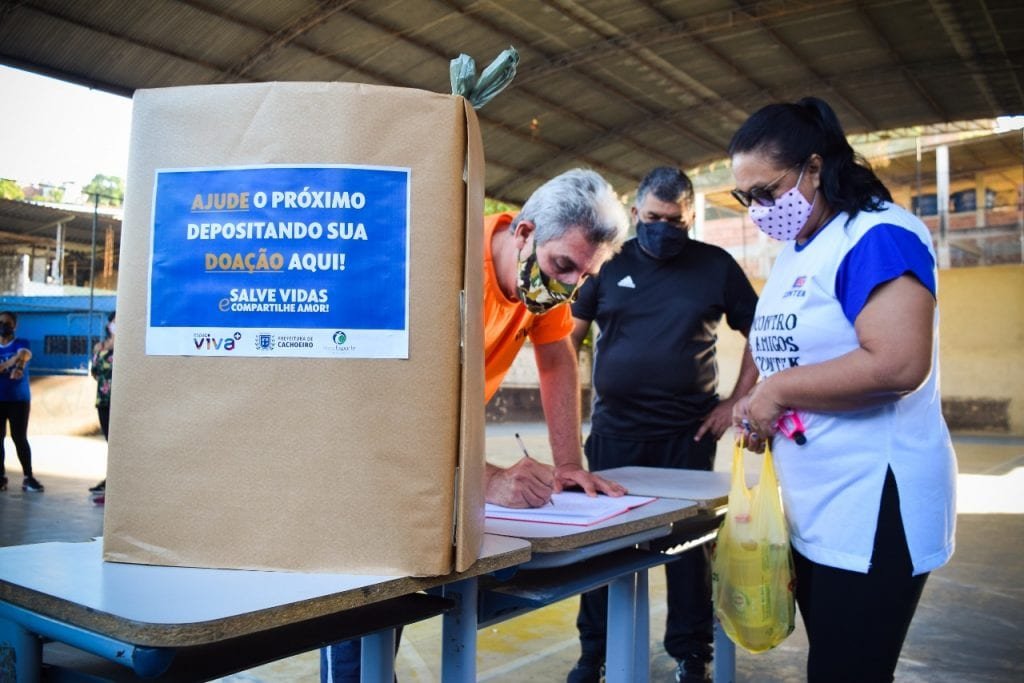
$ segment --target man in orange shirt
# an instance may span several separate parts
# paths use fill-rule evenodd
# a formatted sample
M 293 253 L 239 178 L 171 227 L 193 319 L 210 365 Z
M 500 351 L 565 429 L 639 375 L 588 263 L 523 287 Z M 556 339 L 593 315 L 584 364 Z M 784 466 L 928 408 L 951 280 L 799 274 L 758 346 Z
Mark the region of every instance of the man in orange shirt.
M 583 468 L 580 435 L 579 380 L 577 358 L 570 336 L 574 327 L 569 304 L 579 283 L 594 273 L 621 247 L 628 229 L 628 217 L 610 185 L 596 172 L 576 168 L 553 178 L 535 191 L 517 215 L 505 213 L 486 217 L 484 247 L 485 401 L 492 399 L 527 337 L 533 343 L 538 370 L 542 404 L 548 428 L 554 467 L 525 456 L 508 469 L 486 463 L 486 502 L 512 507 L 538 507 L 548 502 L 552 494 L 566 486 L 578 486 L 591 495 L 601 492 L 616 496 L 625 493 L 623 486 L 589 473 Z M 357 683 L 360 678 L 360 641 L 356 638 L 321 649 L 321 683 Z
M 628 219 L 611 186 L 596 172 L 575 168 L 547 182 L 533 193 L 517 216 L 507 213 L 485 217 L 484 317 L 485 327 L 485 400 L 491 400 L 527 337 L 532 341 L 537 364 L 542 404 L 548 428 L 554 468 L 526 456 L 507 470 L 487 463 L 485 500 L 509 507 L 536 507 L 547 503 L 552 493 L 566 486 L 578 486 L 591 495 L 601 492 L 618 496 L 626 491 L 619 485 L 591 474 L 583 468 L 581 454 L 578 362 L 571 339 L 573 322 L 569 305 L 579 284 L 618 251 L 626 236 Z

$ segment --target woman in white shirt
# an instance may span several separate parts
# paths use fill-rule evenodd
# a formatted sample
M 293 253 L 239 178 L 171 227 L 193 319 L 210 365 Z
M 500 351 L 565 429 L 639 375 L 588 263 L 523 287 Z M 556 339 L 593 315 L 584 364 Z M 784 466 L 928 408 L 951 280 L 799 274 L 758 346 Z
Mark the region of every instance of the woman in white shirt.
M 942 413 L 938 387 L 938 345 L 937 270 L 930 234 L 920 220 L 893 203 L 890 192 L 850 146 L 833 110 L 821 99 L 807 97 L 799 102 L 769 105 L 754 113 L 735 134 L 729 148 L 736 185 L 733 194 L 764 233 L 785 243 L 761 295 L 748 341 L 763 378 L 734 409 L 734 424 L 753 434 L 752 449 L 762 451 L 764 439 L 771 440 L 795 556 L 797 600 L 809 639 L 808 681 L 890 681 L 928 573 L 946 562 L 953 553 L 955 458 Z M 779 418 L 788 410 L 796 411 L 805 428 L 805 445 L 777 434 Z

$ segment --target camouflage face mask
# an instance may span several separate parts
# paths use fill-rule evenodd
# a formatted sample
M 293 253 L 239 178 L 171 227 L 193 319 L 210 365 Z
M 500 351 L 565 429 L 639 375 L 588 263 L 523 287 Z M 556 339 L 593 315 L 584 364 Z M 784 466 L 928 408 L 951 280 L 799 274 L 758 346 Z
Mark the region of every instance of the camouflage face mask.
M 540 268 L 537 258 L 537 246 L 535 240 L 532 253 L 524 259 L 518 260 L 519 273 L 518 280 L 518 289 L 519 297 L 530 312 L 534 314 L 542 314 L 563 303 L 572 303 L 578 291 L 578 285 L 566 283 L 547 276 Z

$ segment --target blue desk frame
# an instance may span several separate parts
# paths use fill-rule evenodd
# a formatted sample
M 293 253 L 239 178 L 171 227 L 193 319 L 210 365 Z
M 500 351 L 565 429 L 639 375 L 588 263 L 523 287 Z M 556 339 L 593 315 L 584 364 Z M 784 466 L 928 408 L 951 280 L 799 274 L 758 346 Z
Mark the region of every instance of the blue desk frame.
M 649 630 L 648 569 L 671 561 L 673 556 L 639 550 L 635 547 L 683 530 L 684 521 L 700 515 L 699 507 L 695 501 L 662 499 L 589 527 L 513 522 L 506 520 L 487 520 L 487 533 L 524 538 L 531 542 L 533 558 L 519 567 L 522 576 L 531 571 L 563 570 L 565 579 L 554 590 L 510 597 L 500 584 L 488 582 L 482 587 L 477 577 L 442 587 L 441 594 L 454 600 L 456 606 L 443 616 L 444 655 L 442 662 L 442 680 L 446 683 L 471 683 L 476 680 L 475 662 L 476 658 L 475 639 L 478 628 L 604 585 L 609 587 L 608 641 L 621 645 L 608 649 L 606 665 L 607 683 L 642 683 L 649 680 Z
M 394 627 L 439 614 L 452 605 L 450 601 L 421 593 L 428 588 L 521 564 L 531 557 L 528 542 L 485 535 L 481 559 L 467 572 L 437 577 L 394 577 L 204 569 L 102 563 L 101 543 L 48 543 L 0 549 L 0 679 L 34 683 L 42 677 L 42 639 L 60 641 L 120 665 L 143 677 L 161 676 L 176 681 L 171 665 L 197 650 L 212 661 L 219 645 L 228 642 L 263 643 L 231 663 L 235 668 L 215 672 L 220 676 L 278 658 L 265 653 L 283 639 L 303 646 L 283 656 L 317 648 L 335 640 L 363 636 L 367 646 L 363 681 L 389 683 L 394 679 Z
M 102 564 L 97 541 L 91 544 L 43 544 L 0 549 L 0 648 L 14 653 L 18 681 L 37 681 L 41 675 L 41 637 L 65 642 L 124 666 L 145 677 L 164 671 L 186 642 L 156 640 L 145 619 L 114 613 L 99 619 L 97 605 L 75 603 L 71 586 L 76 570 L 102 566 L 155 580 L 162 575 L 181 583 L 211 579 L 245 592 L 234 583 L 255 578 L 294 589 L 312 582 L 275 603 L 257 601 L 263 611 L 299 604 L 311 607 L 318 615 L 347 615 L 352 608 L 380 605 L 427 590 L 446 601 L 424 611 L 443 612 L 442 680 L 448 683 L 473 683 L 476 679 L 476 637 L 478 628 L 603 585 L 609 585 L 609 642 L 625 644 L 609 649 L 606 667 L 608 683 L 641 683 L 649 679 L 649 628 L 648 569 L 673 560 L 671 555 L 642 550 L 647 542 L 673 534 L 693 545 L 707 539 L 707 521 L 723 511 L 727 487 L 720 497 L 713 491 L 696 500 L 665 498 L 593 526 L 579 528 L 488 520 L 484 554 L 470 572 L 442 577 L 362 577 Z M 363 682 L 389 683 L 393 680 L 395 631 L 392 627 L 363 632 Z M 13 583 L 5 562 L 26 551 L 42 567 L 55 567 L 61 581 L 49 591 Z M 716 628 L 715 683 L 730 683 L 734 678 L 734 647 Z M 247 613 L 231 612 L 184 625 L 196 629 L 195 644 L 218 639 L 203 629 L 204 624 L 244 619 Z M 527 576 L 539 577 L 544 573 L 561 572 L 557 587 L 527 595 L 523 591 Z M 661 483 L 666 476 L 722 474 L 645 468 L 642 478 Z M 266 618 L 260 628 L 270 632 L 301 620 L 292 613 Z M 698 478 L 699 489 L 715 489 L 722 477 Z M 308 650 L 341 638 L 329 634 Z M 70 558 L 87 547 L 93 559 Z M 72 604 L 77 612 L 69 617 L 60 608 Z M 361 595 L 357 603 L 344 601 L 344 595 Z M 643 494 L 643 486 L 629 485 L 632 492 Z M 518 583 L 508 576 L 520 568 Z M 480 575 L 496 574 L 481 585 Z M 0 655 L 0 675 L 6 664 Z

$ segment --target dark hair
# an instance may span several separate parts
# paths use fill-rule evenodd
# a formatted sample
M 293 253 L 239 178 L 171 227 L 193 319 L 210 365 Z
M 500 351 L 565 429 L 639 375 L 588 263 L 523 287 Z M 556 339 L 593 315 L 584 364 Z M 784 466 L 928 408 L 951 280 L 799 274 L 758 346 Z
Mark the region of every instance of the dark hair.
M 767 105 L 753 114 L 733 136 L 728 149 L 729 156 L 757 151 L 766 155 L 780 168 L 790 168 L 802 164 L 815 152 L 823 158 L 820 190 L 831 208 L 848 213 L 851 219 L 861 210 L 880 211 L 882 200 L 892 202 L 891 194 L 869 165 L 848 143 L 844 132 L 832 108 L 823 100 L 809 96 L 795 103 L 782 103 Z
M 17 324 L 17 314 L 12 311 L 0 311 L 0 316 L 6 315 L 10 317 L 15 325 Z
M 659 200 L 672 203 L 683 202 L 692 204 L 694 196 L 694 191 L 692 183 L 686 174 L 680 169 L 673 167 L 656 167 L 643 178 L 638 187 L 636 198 L 636 204 L 640 204 L 648 194 L 652 193 Z

